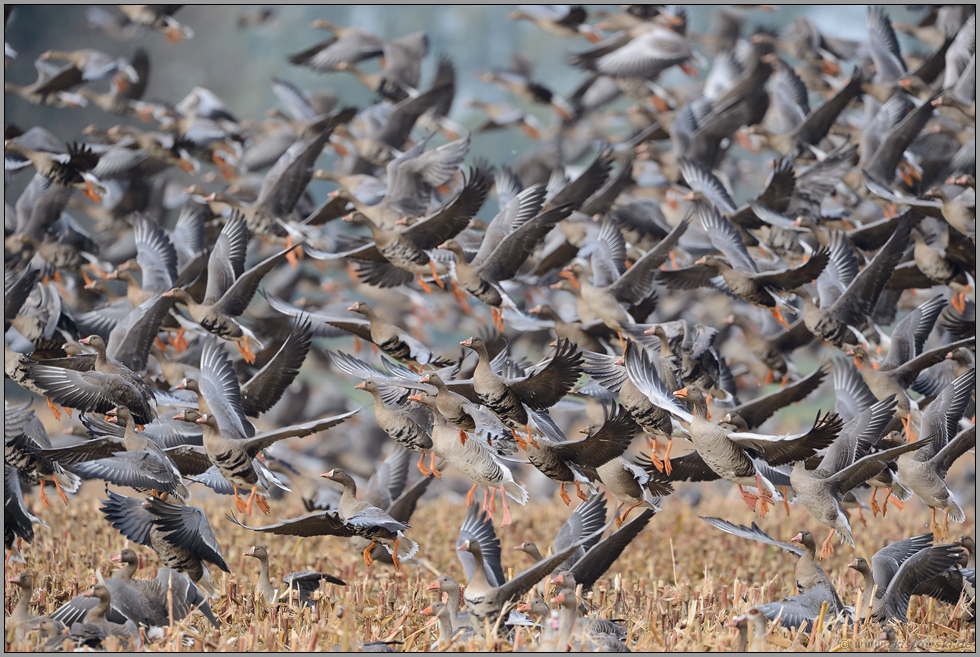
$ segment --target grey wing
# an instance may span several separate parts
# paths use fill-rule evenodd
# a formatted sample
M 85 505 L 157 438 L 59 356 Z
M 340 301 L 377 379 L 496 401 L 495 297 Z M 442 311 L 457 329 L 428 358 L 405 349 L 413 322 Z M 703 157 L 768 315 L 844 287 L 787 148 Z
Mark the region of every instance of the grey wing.
M 889 584 L 903 563 L 908 559 L 922 550 L 931 546 L 933 538 L 931 533 L 900 540 L 881 549 L 872 556 L 871 563 L 875 584 L 881 592 L 886 591 Z
M 578 543 L 582 538 L 592 535 L 598 530 L 605 526 L 607 506 L 604 493 L 599 493 L 577 507 L 560 529 L 554 541 L 554 547 L 555 551 L 563 550 L 570 545 Z M 583 544 L 582 546 L 587 552 L 602 535 L 596 535 L 593 542 L 587 545 Z
M 357 413 L 360 409 L 341 414 L 324 418 L 320 418 L 303 424 L 293 425 L 261 433 L 242 442 L 242 447 L 249 455 L 253 457 L 264 448 L 280 440 L 290 437 L 303 437 L 324 431 L 340 424 Z
M 587 551 L 585 555 L 572 566 L 572 571 L 576 582 L 583 585 L 585 589 L 591 588 L 594 584 L 611 566 L 624 550 L 646 526 L 656 513 L 655 509 L 647 508 L 635 518 L 622 526 L 603 540 L 598 542 Z M 601 532 L 594 537 L 598 539 Z
M 948 471 L 954 462 L 968 450 L 976 445 L 976 425 L 973 425 L 960 433 L 943 448 L 936 456 L 939 461 L 939 465 L 943 472 Z
M 106 375 L 94 370 L 82 372 L 32 363 L 29 367 L 29 374 L 37 386 L 56 402 L 62 405 L 87 411 L 105 413 L 116 407 L 116 400 L 107 395 L 108 381 L 112 375 Z
M 149 498 L 149 511 L 157 517 L 153 524 L 165 534 L 168 541 L 190 551 L 202 559 L 214 564 L 226 572 L 230 571 L 224 559 L 219 545 L 204 511 L 198 507 L 169 504 L 157 498 Z
M 309 351 L 313 334 L 310 319 L 297 324 L 275 355 L 264 367 L 241 386 L 243 410 L 246 415 L 257 416 L 269 410 L 280 400 L 286 389 L 295 379 Z
M 478 250 L 471 263 L 475 267 L 485 261 L 506 236 L 537 215 L 543 204 L 546 191 L 544 184 L 536 184 L 524 190 L 509 201 L 491 221 Z
M 318 589 L 321 582 L 325 582 L 342 586 L 346 586 L 346 582 L 328 573 L 304 571 L 291 573 L 282 578 L 283 585 L 288 588 L 301 591 L 301 593 L 308 595 Z
M 944 571 L 956 565 L 962 555 L 958 544 L 936 546 L 924 549 L 910 557 L 903 563 L 889 584 L 883 600 L 885 614 L 888 619 L 906 619 L 911 596 L 916 588 L 923 582 L 939 575 Z
M 780 548 L 785 552 L 789 552 L 801 557 L 805 549 L 791 543 L 785 543 L 774 539 L 764 532 L 753 522 L 750 528 L 743 525 L 736 525 L 720 518 L 699 516 L 703 520 L 714 527 L 732 535 L 770 545 Z
M 111 329 L 107 343 L 107 353 L 109 357 L 124 363 L 135 372 L 141 372 L 145 370 L 150 349 L 157 336 L 161 324 L 173 305 L 173 298 L 157 294 L 127 314 Z
M 176 495 L 180 485 L 180 475 L 174 471 L 173 467 L 151 451 L 141 450 L 140 451 L 122 452 L 110 457 L 79 463 L 70 467 L 71 471 L 85 479 L 100 479 L 117 485 L 140 489 L 149 489 Z
M 715 209 L 707 204 L 698 202 L 697 207 L 697 213 L 702 226 L 706 231 L 713 246 L 724 254 L 730 261 L 734 269 L 751 273 L 758 273 L 758 267 L 748 252 L 747 248 L 741 235 L 736 228 Z
M 868 387 L 860 373 L 851 361 L 841 358 L 834 360 L 833 371 L 833 379 L 835 391 L 835 405 L 834 409 L 845 421 L 849 421 L 876 403 L 877 399 Z
M 461 544 L 464 540 L 474 540 L 479 544 L 483 558 L 487 580 L 491 586 L 501 586 L 505 581 L 501 561 L 501 554 L 500 541 L 495 532 L 491 518 L 480 508 L 480 504 L 475 502 L 469 509 L 458 536 L 457 545 Z M 469 551 L 461 550 L 456 550 L 456 554 L 467 576 L 467 581 L 472 581 L 475 570 L 475 559 Z
M 135 221 L 134 231 L 137 254 L 137 260 L 142 273 L 141 288 L 146 291 L 161 293 L 170 290 L 177 278 L 177 257 L 175 248 L 163 229 L 144 216 Z
M 203 304 L 208 305 L 215 304 L 243 273 L 249 235 L 244 215 L 236 211 L 228 218 L 218 237 L 209 258 L 206 290 Z
M 226 515 L 227 519 L 234 524 L 253 531 L 278 535 L 284 535 L 305 537 L 322 536 L 330 535 L 344 537 L 352 537 L 355 533 L 341 521 L 335 512 L 327 512 L 319 511 L 296 518 L 286 520 L 276 524 L 262 527 L 249 527 L 243 524 L 233 516 Z
M 557 552 L 549 557 L 543 559 L 520 573 L 497 589 L 497 597 L 500 602 L 505 603 L 514 601 L 528 591 L 539 581 L 567 559 L 588 540 L 595 536 L 587 536 L 563 550 Z M 602 527 L 596 534 L 600 535 L 606 528 Z
M 402 492 L 406 484 L 411 451 L 399 446 L 382 463 L 372 475 L 365 488 L 363 499 L 380 508 L 387 509 L 391 504 Z
M 201 394 L 205 399 L 222 430 L 233 432 L 238 438 L 255 436 L 255 429 L 245 416 L 241 388 L 235 369 L 222 343 L 215 337 L 209 334 L 205 338 L 200 361 L 200 378 L 198 382 Z
M 130 540 L 140 545 L 151 547 L 150 534 L 156 516 L 143 506 L 140 499 L 127 497 L 111 491 L 107 487 L 106 492 L 108 499 L 103 502 L 100 511 L 105 515 L 108 522 L 118 531 Z
M 702 165 L 682 157 L 679 162 L 681 172 L 687 185 L 693 190 L 700 192 L 713 207 L 722 212 L 728 214 L 735 212 L 736 207 L 729 193 L 714 174 Z
M 677 243 L 689 227 L 689 220 L 683 219 L 655 247 L 651 249 L 639 259 L 613 283 L 612 288 L 617 298 L 624 302 L 635 303 L 642 300 L 650 294 L 652 284 L 661 266 L 667 259 Z
M 638 345 L 632 342 L 627 345 L 625 362 L 627 373 L 630 379 L 636 386 L 652 403 L 684 421 L 689 422 L 693 421 L 693 416 L 680 405 L 657 374 L 649 355 Z
M 826 414 L 822 419 L 819 415 L 810 430 L 801 434 L 773 436 L 743 432 L 732 432 L 727 437 L 742 448 L 750 448 L 761 453 L 769 464 L 776 467 L 807 459 L 817 451 L 830 445 L 837 437 L 843 427 L 843 423 L 837 414 Z
M 99 604 L 99 600 L 94 597 L 87 597 L 77 596 L 64 603 L 48 616 L 53 620 L 59 621 L 70 627 L 76 623 L 80 623 L 89 611 L 94 608 Z
M 378 507 L 368 506 L 347 519 L 347 524 L 355 528 L 368 530 L 374 528 L 380 527 L 392 532 L 402 531 L 410 529 L 410 525 L 399 522 L 389 516 L 388 513 Z

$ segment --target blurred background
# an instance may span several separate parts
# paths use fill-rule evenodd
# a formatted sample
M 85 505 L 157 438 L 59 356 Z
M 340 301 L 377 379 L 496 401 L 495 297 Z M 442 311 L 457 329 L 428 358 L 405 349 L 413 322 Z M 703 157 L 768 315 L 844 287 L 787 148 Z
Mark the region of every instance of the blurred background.
M 334 89 L 342 104 L 363 108 L 375 100 L 372 93 L 347 72 L 319 74 L 288 62 L 288 57 L 324 39 L 329 33 L 309 27 L 319 17 L 341 26 L 356 26 L 388 40 L 422 30 L 428 34 L 431 49 L 423 67 L 423 88 L 429 84 L 440 54 L 449 54 L 457 68 L 457 97 L 451 117 L 469 128 L 481 124 L 486 115 L 464 105 L 468 99 L 511 103 L 536 115 L 546 127 L 558 121 L 550 108 L 525 104 L 499 87 L 479 80 L 478 71 L 507 68 L 517 52 L 534 62 L 534 77 L 565 98 L 588 77 L 586 72 L 568 63 L 570 54 L 590 47 L 586 39 L 565 39 L 548 34 L 528 21 L 509 20 L 507 16 L 516 6 L 280 6 L 243 5 L 235 7 L 187 6 L 176 12 L 175 18 L 195 31 L 194 38 L 174 46 L 159 34 L 137 29 L 128 41 L 115 39 L 90 26 L 89 13 L 120 14 L 112 6 L 16 6 L 7 25 L 6 42 L 19 53 L 5 68 L 5 81 L 23 85 L 35 81 L 34 60 L 48 49 L 94 48 L 115 56 L 132 56 L 138 46 L 150 52 L 151 72 L 145 99 L 177 102 L 198 85 L 210 89 L 235 111 L 238 119 L 262 119 L 266 110 L 278 105 L 269 83 L 275 75 L 310 91 Z M 750 35 L 757 25 L 780 29 L 800 15 L 810 17 L 823 32 L 836 37 L 866 40 L 866 6 L 781 6 L 772 11 L 757 9 L 738 10 L 745 19 L 743 33 Z M 78 139 L 84 126 L 108 120 L 99 108 L 63 109 L 35 105 L 5 93 L 5 123 L 14 123 L 24 129 L 41 124 L 65 141 Z M 528 138 L 520 130 L 512 129 L 475 135 L 470 156 L 488 156 L 492 163 L 507 161 L 528 148 Z M 715 27 L 720 6 L 686 6 L 691 34 L 705 34 Z M 673 67 L 660 80 L 667 88 L 698 83 Z M 887 8 L 894 21 L 908 21 L 915 16 L 902 5 Z M 600 20 L 601 6 L 587 5 L 591 25 Z M 362 64 L 368 73 L 380 69 L 376 59 Z M 915 46 L 914 39 L 898 34 L 904 49 Z M 708 67 L 699 67 L 702 80 Z M 269 13 L 264 23 L 255 19 Z M 621 99 L 618 106 L 625 107 L 629 101 Z M 708 50 L 699 48 L 709 61 Z

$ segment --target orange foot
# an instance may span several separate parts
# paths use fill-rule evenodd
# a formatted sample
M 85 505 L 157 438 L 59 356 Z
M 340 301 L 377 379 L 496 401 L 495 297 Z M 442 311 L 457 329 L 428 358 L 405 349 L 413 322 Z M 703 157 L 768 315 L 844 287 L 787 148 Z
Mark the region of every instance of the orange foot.
M 499 308 L 491 308 L 491 312 L 493 319 L 494 325 L 500 333 L 504 333 L 504 325 L 502 319 L 502 310 Z
M 362 553 L 365 565 L 369 568 L 373 562 L 373 561 L 370 555 L 371 550 L 376 546 L 376 542 L 372 542 Z
M 238 509 L 239 513 L 245 513 L 246 509 L 246 504 L 240 498 L 238 494 L 238 490 L 236 486 L 234 494 L 234 497 L 237 509 Z
M 437 468 L 435 462 L 435 456 L 434 452 L 430 452 L 430 470 L 432 474 L 438 479 L 442 480 L 442 474 Z
M 447 289 L 445 284 L 438 275 L 434 261 L 430 260 L 429 264 L 433 277 L 435 283 L 442 289 Z
M 417 467 L 422 474 L 427 478 L 431 476 L 432 473 L 426 468 L 423 462 L 426 454 L 422 453 L 417 463 Z
M 55 405 L 50 398 L 46 398 L 48 407 L 49 407 L 56 420 L 60 420 L 61 416 L 61 412 Z
M 834 535 L 834 530 L 832 529 L 823 543 L 821 550 L 820 557 L 821 560 L 826 559 L 833 555 L 835 551 L 832 542 Z
M 258 507 L 265 515 L 269 515 L 271 512 L 271 508 L 266 498 L 260 495 L 256 495 L 255 499 L 255 503 Z
M 564 485 L 563 482 L 560 486 L 560 497 L 566 506 L 570 506 L 571 498 L 564 489 Z
M 250 364 L 254 363 L 256 359 L 255 355 L 249 347 L 249 342 L 248 337 L 246 334 L 238 344 L 239 350 L 245 361 Z
M 69 503 L 67 496 L 61 487 L 56 477 L 53 481 L 57 492 L 60 497 L 63 501 L 65 505 L 68 505 Z
M 784 317 L 780 308 L 779 307 L 775 307 L 769 310 L 776 321 L 789 331 L 791 327 L 788 322 Z
M 39 499 L 41 500 L 42 504 L 46 510 L 50 508 L 49 501 L 45 493 L 45 481 L 42 477 L 40 480 Z
M 432 294 L 433 292 L 432 288 L 421 278 L 421 275 L 417 274 L 417 280 L 421 288 L 428 294 Z

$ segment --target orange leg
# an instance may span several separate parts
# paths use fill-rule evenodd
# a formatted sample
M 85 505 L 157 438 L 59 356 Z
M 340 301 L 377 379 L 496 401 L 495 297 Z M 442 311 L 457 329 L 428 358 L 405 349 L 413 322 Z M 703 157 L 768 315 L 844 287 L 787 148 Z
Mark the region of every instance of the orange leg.
M 431 476 L 431 472 L 426 468 L 423 462 L 424 461 L 425 453 L 421 454 L 420 453 L 420 457 L 417 463 L 417 467 L 422 474 L 427 478 Z
M 494 325 L 500 333 L 504 333 L 504 325 L 502 319 L 502 309 L 492 307 L 491 312 L 493 320 Z
M 969 289 L 969 286 L 966 290 L 960 291 L 955 294 L 951 300 L 951 303 L 956 310 L 960 313 L 964 313 L 966 306 L 966 294 Z
M 450 279 L 451 287 L 453 295 L 465 313 L 472 314 L 472 308 L 467 301 L 465 292 L 460 288 L 454 279 Z
M 460 440 L 461 445 L 465 445 L 466 444 L 467 436 L 465 432 L 461 429 L 458 429 L 458 432 Z
M 250 494 L 246 502 L 246 512 L 249 517 L 252 515 L 252 504 L 256 496 L 257 487 L 253 486 L 251 490 Z
M 560 486 L 560 497 L 566 506 L 570 506 L 571 499 L 564 489 L 564 482 Z
M 942 540 L 942 529 L 936 521 L 936 508 L 931 508 L 931 527 L 934 537 L 934 541 L 938 542 Z
M 788 489 L 787 485 L 782 487 L 783 499 L 783 505 L 788 517 L 790 515 L 790 511 L 788 501 Z
M 744 489 L 740 483 L 738 489 L 740 498 L 747 504 L 750 509 L 754 512 L 759 498 L 757 496 L 753 495 Z
M 625 340 L 621 332 L 617 330 L 617 333 L 621 346 L 624 354 L 626 350 L 626 345 Z
M 68 505 L 69 503 L 67 496 L 61 487 L 56 477 L 53 481 L 57 492 L 63 501 L 65 505 Z M 43 479 L 42 482 L 43 485 Z
M 630 506 L 625 509 L 621 517 L 617 517 L 617 526 L 620 527 L 625 523 L 630 512 L 641 504 L 642 504 L 643 500 L 642 499 Z
M 376 542 L 372 542 L 362 553 L 365 564 L 368 567 L 370 567 L 373 561 L 370 555 L 371 550 L 376 546 Z
M 157 336 L 154 341 L 155 341 L 156 346 L 162 350 L 160 351 L 166 351 L 166 344 L 161 340 L 159 336 Z
M 821 548 L 820 559 L 825 559 L 834 554 L 834 548 L 832 542 L 834 536 L 835 530 L 831 529 L 828 535 L 823 543 Z
M 255 499 L 255 503 L 258 507 L 265 515 L 269 515 L 271 512 L 271 508 L 268 503 L 267 499 L 261 495 L 256 495 Z
M 478 485 L 474 483 L 472 487 L 469 490 L 467 496 L 467 507 L 471 506 L 473 502 L 474 493 Z
M 486 512 L 490 519 L 492 520 L 493 516 L 493 510 L 490 505 L 489 498 L 490 491 L 488 489 L 484 489 L 484 500 L 482 510 Z
M 767 369 L 766 375 L 764 379 L 764 384 L 770 384 L 775 382 L 774 374 L 772 369 Z
M 878 491 L 878 487 L 873 485 L 872 495 L 870 499 L 870 506 L 874 517 L 876 517 L 880 509 L 876 499 L 876 495 Z M 887 503 L 887 495 L 886 497 L 886 505 Z
M 775 307 L 771 309 L 770 308 L 770 312 L 775 319 L 780 324 L 788 330 L 790 330 L 790 326 L 787 320 L 783 317 L 782 311 L 779 307 Z
M 40 480 L 39 499 L 41 500 L 42 504 L 46 510 L 50 508 L 49 501 L 45 493 L 45 481 L 42 477 Z
M 287 253 L 286 258 L 292 268 L 295 269 L 298 265 L 299 259 L 302 251 L 298 248 Z M 287 236 L 286 245 L 285 245 L 287 249 L 293 246 L 292 235 Z
M 906 435 L 909 442 L 914 442 L 917 438 L 912 426 L 911 418 L 908 414 L 906 417 L 901 420 L 902 423 L 905 429 Z
M 394 564 L 396 568 L 396 570 L 401 571 L 400 562 L 398 556 L 398 547 L 399 539 L 396 538 L 394 542 L 391 556 Z
M 949 506 L 945 510 L 942 523 L 942 538 L 943 540 L 947 539 L 949 535 L 948 528 L 948 519 L 950 511 Z
M 515 440 L 521 449 L 528 449 L 528 443 L 523 438 L 519 436 L 515 430 L 511 429 L 512 435 Z
M 532 434 L 529 425 L 526 425 L 525 428 L 527 435 L 527 442 L 536 449 L 540 447 L 536 439 Z
M 502 525 L 505 526 L 512 524 L 512 520 L 508 505 L 507 498 L 505 490 L 503 486 L 501 486 L 500 491 L 502 500 L 503 512 Z
M 240 513 L 244 513 L 246 510 L 246 506 L 244 502 L 239 498 L 238 493 L 238 489 L 239 488 L 235 487 L 234 491 L 234 496 L 237 509 Z
M 429 264 L 435 282 L 441 289 L 447 289 L 445 284 L 438 275 L 434 261 L 430 260 Z
M 442 476 L 441 472 L 436 468 L 435 461 L 435 454 L 432 452 L 430 452 L 430 470 L 432 475 L 441 480 Z
M 244 335 L 241 340 L 237 343 L 240 352 L 247 363 L 251 364 L 255 362 L 256 357 L 249 346 L 248 336 Z
M 86 179 L 86 190 L 82 193 L 88 198 L 96 203 L 101 204 L 102 200 L 100 195 L 95 191 L 90 181 Z
M 61 416 L 61 412 L 55 405 L 50 398 L 46 398 L 48 407 L 49 407 L 56 420 L 60 420 Z
M 672 447 L 672 439 L 668 439 L 667 445 L 663 459 L 664 467 L 664 471 L 668 476 L 672 473 L 672 468 L 670 463 L 670 459 L 669 455 Z
M 775 503 L 770 492 L 763 485 L 761 475 L 757 472 L 756 477 L 757 486 L 759 491 L 760 509 L 760 513 L 764 518 L 769 510 L 768 506 Z
M 582 490 L 580 486 L 580 482 L 576 480 L 574 483 L 575 485 L 577 496 L 583 501 L 588 501 L 588 497 L 586 493 Z
M 650 451 L 651 460 L 654 466 L 660 472 L 664 472 L 665 468 L 665 463 L 661 460 L 656 451 L 658 446 L 656 440 L 651 440 L 652 443 Z
M 420 286 L 426 293 L 431 294 L 433 293 L 431 286 L 424 282 L 421 275 L 417 274 L 417 280 Z
M 900 510 L 904 510 L 904 503 L 896 497 L 889 492 L 889 496 L 885 499 L 883 507 L 883 516 L 884 518 L 884 513 L 887 509 L 887 506 L 889 501 Z

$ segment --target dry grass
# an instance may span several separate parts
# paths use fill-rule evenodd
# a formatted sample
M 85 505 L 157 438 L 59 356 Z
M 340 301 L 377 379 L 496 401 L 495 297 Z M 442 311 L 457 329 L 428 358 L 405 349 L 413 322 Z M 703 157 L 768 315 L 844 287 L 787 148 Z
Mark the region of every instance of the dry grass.
M 425 651 L 437 637 L 437 627 L 426 627 L 432 619 L 419 614 L 430 602 L 424 587 L 441 571 L 464 581 L 452 548 L 466 509 L 447 498 L 424 498 L 407 534 L 422 545 L 420 564 L 406 564 L 401 575 L 382 563 L 366 569 L 359 555 L 343 538 L 302 539 L 263 536 L 234 526 L 222 519 L 230 499 L 196 493 L 195 500 L 209 514 L 233 574 L 210 569 L 220 595 L 211 604 L 224 625 L 216 631 L 198 614 L 172 628 L 164 639 L 145 643 L 144 650 L 258 651 L 356 649 L 367 640 L 395 640 L 404 642 L 395 649 Z M 786 541 L 803 526 L 823 535 L 802 506 L 794 506 L 788 519 L 781 507 L 763 519 L 753 515 L 732 493 L 724 497 L 726 488 L 711 488 L 694 510 L 677 498 L 665 500 L 664 508 L 589 595 L 599 617 L 626 619 L 630 647 L 637 651 L 734 650 L 737 632 L 724 623 L 755 604 L 794 594 L 794 556 L 723 534 L 699 520 L 696 515 L 717 515 L 745 525 L 754 520 L 772 536 Z M 30 612 L 44 615 L 94 583 L 98 568 L 108 575 L 109 557 L 127 545 L 125 539 L 109 527 L 98 510 L 99 488 L 90 482 L 67 508 L 58 501 L 42 516 L 51 529 L 38 527 L 35 544 L 25 550 L 37 586 Z M 258 563 L 240 555 L 256 542 L 270 547 L 273 579 L 295 570 L 325 570 L 346 579 L 348 587 L 326 586 L 314 609 L 268 608 L 252 596 Z M 975 626 L 956 622 L 957 609 L 928 599 L 913 598 L 907 623 L 897 630 L 901 648 L 975 651 Z M 528 565 L 527 557 L 510 549 L 525 539 L 548 543 L 569 513 L 561 504 L 539 504 L 514 510 L 515 524 L 498 530 L 504 552 L 504 568 L 517 572 Z M 769 649 L 799 651 L 880 650 L 879 626 L 864 625 L 852 632 L 826 627 L 810 633 L 770 630 Z M 914 500 L 901 512 L 891 509 L 886 519 L 867 517 L 867 527 L 855 519 L 856 554 L 869 556 L 885 543 L 926 531 L 930 514 Z M 860 578 L 846 566 L 853 551 L 846 545 L 824 564 L 846 603 L 854 604 Z M 274 504 L 274 512 L 284 518 L 303 513 L 297 501 L 288 498 Z M 498 640 L 490 649 L 507 650 L 534 641 L 523 629 L 512 644 Z M 970 506 L 966 525 L 952 528 L 953 536 L 973 531 L 975 517 Z M 32 636 L 18 645 L 4 644 L 10 650 L 32 650 L 37 640 Z M 8 583 L 4 602 L 9 612 L 17 598 Z M 481 644 L 455 644 L 448 650 L 483 649 Z M 251 525 L 267 524 L 270 518 L 252 517 Z M 156 558 L 148 549 L 136 548 L 152 561 Z M 181 644 L 193 629 L 193 645 Z M 16 563 L 7 577 L 25 567 Z

